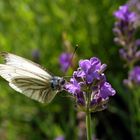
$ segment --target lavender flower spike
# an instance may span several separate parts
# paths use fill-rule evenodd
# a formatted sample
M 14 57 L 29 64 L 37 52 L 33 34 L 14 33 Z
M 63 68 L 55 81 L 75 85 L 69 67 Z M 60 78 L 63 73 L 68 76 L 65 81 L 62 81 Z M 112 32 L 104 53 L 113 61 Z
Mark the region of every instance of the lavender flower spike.
M 81 60 L 79 63 L 79 68 L 73 73 L 73 77 L 69 80 L 71 81 L 65 85 L 65 89 L 75 97 L 77 104 L 78 109 L 82 111 L 87 111 L 87 108 L 89 108 L 90 112 L 94 112 L 99 111 L 105 109 L 106 103 L 108 102 L 109 98 L 109 96 L 114 96 L 116 92 L 111 86 L 107 81 L 106 83 L 106 78 L 103 72 L 106 68 L 106 64 L 101 64 L 101 62 L 98 58 L 94 57 L 89 60 L 88 59 L 84 60 Z
M 139 39 L 135 39 L 135 35 L 137 28 L 136 24 L 138 19 L 138 15 L 134 12 L 132 12 L 129 6 L 130 5 L 124 5 L 119 7 L 119 11 L 118 9 L 114 14 L 114 15 L 116 18 L 116 20 L 115 25 L 113 30 L 115 35 L 114 41 L 119 45 L 121 45 L 123 48 L 120 49 L 119 52 L 122 59 L 126 61 L 127 66 L 133 65 L 136 61 L 140 60 L 139 44 Z

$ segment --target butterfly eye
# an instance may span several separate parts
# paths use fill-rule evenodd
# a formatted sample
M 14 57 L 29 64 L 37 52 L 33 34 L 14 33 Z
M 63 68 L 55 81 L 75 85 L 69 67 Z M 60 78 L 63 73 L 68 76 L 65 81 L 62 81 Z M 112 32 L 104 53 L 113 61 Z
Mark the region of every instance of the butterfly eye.
M 64 80 L 66 79 L 61 79 L 60 84 L 63 85 L 64 85 L 66 81 Z

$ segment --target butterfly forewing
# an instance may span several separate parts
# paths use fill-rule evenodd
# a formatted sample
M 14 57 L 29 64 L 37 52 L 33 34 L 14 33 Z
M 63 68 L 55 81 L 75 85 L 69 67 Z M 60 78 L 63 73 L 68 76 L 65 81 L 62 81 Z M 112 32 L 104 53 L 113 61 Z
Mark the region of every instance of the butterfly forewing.
M 48 77 L 40 74 L 31 72 L 26 70 L 24 70 L 20 68 L 15 67 L 3 64 L 0 64 L 0 75 L 9 82 L 11 82 L 11 78 L 12 79 L 15 77 L 21 76 L 24 77 L 29 76 L 27 77 L 33 78 L 31 77 L 41 80 L 46 81 L 48 78 Z M 50 78 L 52 77 L 49 77 L 49 79 Z
M 5 60 L 5 64 L 11 66 L 23 69 L 27 71 L 33 72 L 39 74 L 46 76 L 46 78 L 49 77 L 47 78 L 51 78 L 51 76 L 47 71 L 46 73 L 46 69 L 44 70 L 40 65 L 33 62 L 29 60 L 16 55 L 5 52 L 1 52 L 1 54 L 4 58 Z
M 51 81 L 53 78 L 53 76 L 46 71 L 39 65 L 31 61 L 15 55 L 7 53 L 1 53 L 5 60 L 6 60 L 5 64 L 0 64 L 0 76 L 1 76 L 6 80 L 8 81 L 10 86 L 17 91 L 33 99 L 43 103 L 49 103 L 55 96 L 58 91 L 59 90 L 56 90 L 52 89 L 51 85 Z

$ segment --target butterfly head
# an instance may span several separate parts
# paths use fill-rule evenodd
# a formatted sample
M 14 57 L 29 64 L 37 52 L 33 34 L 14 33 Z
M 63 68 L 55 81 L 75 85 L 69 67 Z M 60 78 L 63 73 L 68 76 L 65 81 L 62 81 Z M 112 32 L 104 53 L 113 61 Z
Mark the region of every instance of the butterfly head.
M 54 76 L 51 81 L 51 87 L 54 91 L 55 90 L 61 91 L 62 90 L 64 85 L 65 85 L 66 81 L 64 78 L 60 77 Z

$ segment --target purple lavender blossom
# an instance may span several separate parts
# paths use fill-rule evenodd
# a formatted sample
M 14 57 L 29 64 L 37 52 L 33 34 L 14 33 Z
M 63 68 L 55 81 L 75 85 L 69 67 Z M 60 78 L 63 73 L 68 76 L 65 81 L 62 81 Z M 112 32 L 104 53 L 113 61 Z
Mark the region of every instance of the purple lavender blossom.
M 123 5 L 125 6 L 120 6 L 119 10 L 117 10 L 114 14 L 117 20 L 116 20 L 114 29 L 113 30 L 116 36 L 114 40 L 117 44 L 121 45 L 123 48 L 120 49 L 119 52 L 122 59 L 125 60 L 128 66 L 131 65 L 133 65 L 136 61 L 140 59 L 140 53 L 138 49 L 139 43 L 139 39 L 135 39 L 135 35 L 137 27 L 135 25 L 138 19 L 136 13 L 131 11 L 128 5 Z
M 81 60 L 79 63 L 79 69 L 78 67 L 77 71 L 74 71 L 73 76 L 70 80 L 70 82 L 65 85 L 65 89 L 69 92 L 75 97 L 78 107 L 81 111 L 86 111 L 87 107 L 89 107 L 91 112 L 94 112 L 105 109 L 105 106 L 108 101 L 109 97 L 115 95 L 116 92 L 115 91 L 107 81 L 106 83 L 106 78 L 103 72 L 104 72 L 105 68 L 106 68 L 106 64 L 101 64 L 101 62 L 98 58 L 94 57 L 89 60 Z
M 126 79 L 124 80 L 124 84 L 130 87 L 134 86 L 135 85 L 140 85 L 140 66 L 135 66 L 129 73 L 128 79 Z
M 122 6 L 120 6 L 118 11 L 117 11 L 114 13 L 115 17 L 123 21 L 128 22 L 134 22 L 136 19 L 136 14 L 134 12 L 130 12 L 128 6 L 126 5 Z
M 101 70 L 106 68 L 103 68 L 107 66 L 103 64 L 102 66 L 101 63 L 99 59 L 95 57 L 94 57 L 89 60 L 81 60 L 79 63 L 79 67 L 80 65 L 81 70 L 83 73 L 83 77 L 85 77 L 86 82 L 90 84 L 91 83 L 92 83 L 94 79 L 100 79 L 100 73 L 98 72 L 103 71 Z M 79 76 L 78 73 L 77 76 Z
M 115 94 L 116 92 L 115 91 L 108 82 L 104 82 L 100 88 L 100 93 L 98 94 L 102 97 L 101 98 L 105 99 L 109 97 L 110 96 L 116 95 Z
M 66 85 L 68 90 L 68 92 L 73 93 L 71 94 L 75 95 L 75 93 L 80 93 L 81 91 L 81 85 L 80 84 L 82 83 L 78 82 L 74 77 L 70 79 L 70 83 Z
M 71 65 L 71 54 L 69 53 L 62 53 L 59 58 L 59 64 L 60 62 L 61 70 L 64 72 L 66 72 Z
M 137 18 L 135 17 L 137 17 L 135 12 L 131 12 L 129 9 L 128 5 L 123 5 L 125 6 L 120 6 L 119 10 L 118 10 L 114 13 L 114 17 L 115 16 L 117 20 L 115 24 L 115 26 L 113 30 L 116 36 L 115 41 L 117 41 L 117 43 L 125 47 L 127 44 L 127 43 L 131 41 L 135 32 L 135 29 L 134 24 Z
M 129 75 L 130 76 L 130 80 L 134 81 L 135 83 L 140 84 L 140 66 L 135 66 L 137 67 L 134 67 L 132 71 L 131 70 Z

